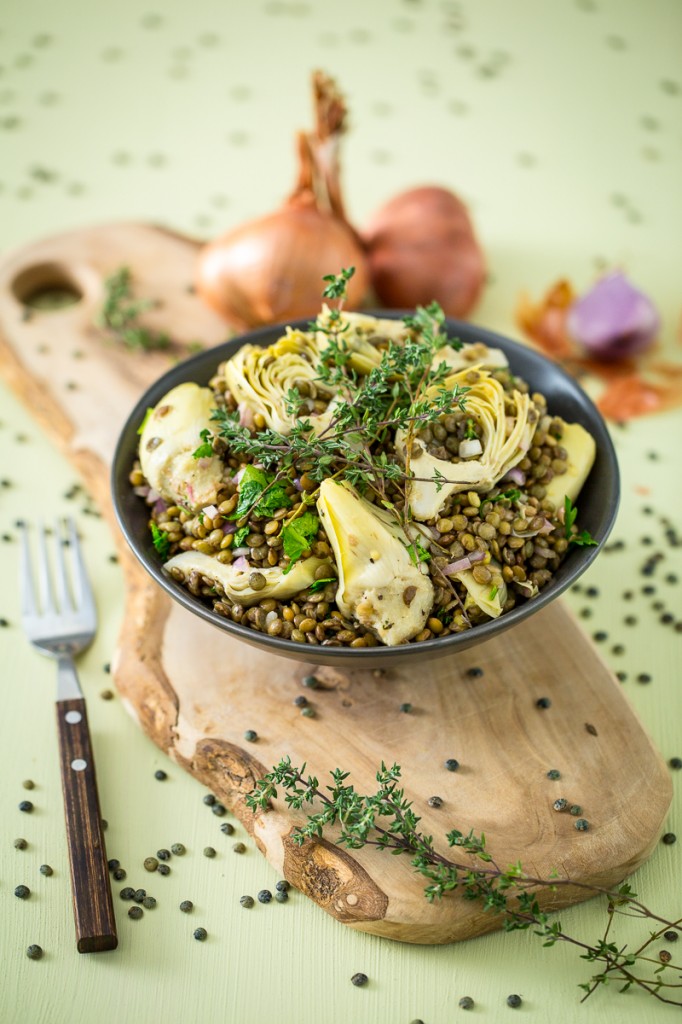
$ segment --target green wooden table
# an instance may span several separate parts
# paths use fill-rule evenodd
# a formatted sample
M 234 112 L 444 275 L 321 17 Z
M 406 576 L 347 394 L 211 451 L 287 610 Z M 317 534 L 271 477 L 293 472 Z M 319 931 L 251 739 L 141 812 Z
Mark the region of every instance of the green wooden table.
M 8 0 L 0 21 L 0 238 L 5 249 L 78 225 L 121 219 L 153 220 L 204 237 L 274 207 L 289 190 L 294 170 L 293 131 L 310 123 L 308 73 L 318 66 L 337 76 L 352 109 L 352 129 L 344 149 L 346 201 L 358 225 L 385 199 L 410 185 L 434 182 L 453 188 L 469 202 L 492 273 L 475 321 L 518 337 L 513 313 L 520 291 L 538 295 L 563 274 L 584 290 L 604 267 L 622 266 L 653 298 L 663 317 L 661 340 L 669 358 L 679 357 L 681 245 L 680 162 L 682 12 L 675 0 L 570 0 L 473 3 L 430 0 L 217 2 L 169 0 L 147 10 L 129 0 L 114 5 Z M 305 1024 L 451 1022 L 467 994 L 487 1021 L 508 1019 L 507 995 L 522 994 L 521 1013 L 540 1021 L 654 1021 L 676 1012 L 642 994 L 600 990 L 581 1008 L 578 987 L 591 971 L 571 948 L 544 949 L 531 934 L 496 935 L 446 948 L 409 947 L 346 930 L 295 892 L 286 903 L 242 909 L 238 897 L 273 887 L 277 877 L 249 840 L 243 857 L 231 852 L 233 838 L 222 835 L 198 784 L 157 752 L 116 699 L 105 699 L 124 595 L 111 537 L 67 465 L 4 386 L 0 391 L 0 554 L 4 583 L 0 600 L 2 837 L 0 843 L 0 922 L 3 963 L 0 1010 L 2 1024 L 82 1024 L 154 1020 Z M 54 667 L 28 649 L 18 624 L 16 520 L 43 510 L 77 514 L 102 620 L 96 642 L 79 663 L 94 734 L 108 848 L 138 885 L 144 884 L 143 858 L 177 841 L 188 846 L 168 877 L 146 876 L 159 905 L 136 923 L 115 895 L 121 945 L 114 953 L 82 956 L 75 949 L 52 701 Z M 603 651 L 666 760 L 682 754 L 682 701 L 679 684 L 682 550 L 667 543 L 661 517 L 682 507 L 679 449 L 682 413 L 672 412 L 613 429 L 623 471 L 623 504 L 613 537 L 625 546 L 602 556 L 570 598 L 591 633 L 604 631 Z M 682 914 L 679 886 L 682 845 L 661 845 L 632 881 L 646 903 L 670 918 Z M 598 899 L 562 914 L 565 930 L 593 942 L 603 925 L 605 905 Z M 667 829 L 677 831 L 682 773 L 673 771 L 676 793 Z M 641 576 L 642 563 L 656 550 L 665 556 L 654 578 Z M 619 941 L 642 942 L 647 930 L 619 928 Z M 40 963 L 25 957 L 30 942 L 46 950 Z M 33 890 L 27 902 L 12 895 L 20 882 Z M 16 805 L 30 795 L 36 810 L 22 815 Z M 369 975 L 364 989 L 349 982 L 358 970 Z M 209 932 L 205 944 L 191 937 L 200 924 Z M 178 911 L 183 898 L 196 904 L 191 916 Z M 219 851 L 210 861 L 200 851 L 209 844 Z M 55 869 L 51 878 L 39 874 L 42 862 Z

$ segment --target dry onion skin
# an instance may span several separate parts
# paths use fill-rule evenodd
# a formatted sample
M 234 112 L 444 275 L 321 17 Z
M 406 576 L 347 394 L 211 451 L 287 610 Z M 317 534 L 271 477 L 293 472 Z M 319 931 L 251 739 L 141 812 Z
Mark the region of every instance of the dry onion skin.
M 294 190 L 280 209 L 232 229 L 203 248 L 199 256 L 196 277 L 197 293 L 238 330 L 315 315 L 318 309 L 323 275 L 329 266 L 353 266 L 356 274 L 349 283 L 347 303 L 351 309 L 360 305 L 369 288 L 369 272 L 362 244 L 346 217 L 341 193 L 338 151 L 340 138 L 345 130 L 346 108 L 333 80 L 316 71 L 313 77 L 314 103 L 316 122 L 314 133 L 298 133 L 298 179 Z
M 456 195 L 444 188 L 427 186 L 409 190 L 393 198 L 374 214 L 363 235 L 370 267 L 372 286 L 381 303 L 391 308 L 411 308 L 436 300 L 448 316 L 466 317 L 476 304 L 484 284 L 486 273 L 485 261 L 466 206 Z

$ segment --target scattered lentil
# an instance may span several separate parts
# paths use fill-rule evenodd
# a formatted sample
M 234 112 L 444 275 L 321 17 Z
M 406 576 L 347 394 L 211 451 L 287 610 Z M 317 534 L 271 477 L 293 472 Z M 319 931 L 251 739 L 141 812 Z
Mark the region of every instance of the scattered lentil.
M 203 855 L 208 858 L 214 858 L 216 855 L 216 851 L 212 846 L 208 846 L 203 849 Z
M 22 800 L 18 806 L 19 810 L 26 813 L 30 813 L 34 810 L 34 806 L 32 802 L 27 800 Z
M 308 703 L 308 698 L 304 695 L 300 695 L 295 698 L 293 702 L 295 706 L 301 707 L 305 707 Z
M 677 836 L 673 833 L 667 833 L 662 836 L 662 842 L 667 845 L 672 845 L 676 842 Z
M 431 796 L 428 800 L 428 805 L 434 808 L 439 808 L 442 806 L 443 802 L 442 798 L 438 796 Z
M 351 978 L 352 984 L 358 987 L 361 987 L 367 984 L 369 978 L 363 973 L 359 972 L 354 974 Z
M 445 761 L 445 766 L 448 771 L 453 772 L 457 771 L 460 765 L 457 759 L 450 758 Z
M 160 863 L 156 869 L 159 874 L 166 876 L 170 874 L 171 870 L 170 866 L 164 863 Z
M 671 953 L 667 950 L 664 949 L 659 951 L 659 958 L 662 963 L 666 964 L 670 962 L 672 958 Z
M 108 860 L 108 867 L 111 872 L 119 867 L 120 867 L 120 860 L 113 858 Z
M 280 903 L 287 902 L 289 897 L 288 892 L 284 891 L 277 891 L 275 894 L 275 900 Z
M 651 675 L 647 673 L 640 673 L 636 678 L 636 682 L 643 684 L 648 684 L 651 680 Z
M 519 1008 L 522 1004 L 522 998 L 517 994 L 512 994 L 508 996 L 506 1001 L 508 1006 L 512 1008 Z
M 574 805 L 576 804 L 570 806 L 569 810 L 569 814 L 576 817 L 582 814 L 582 809 L 580 805 Z
M 302 716 L 311 718 L 316 717 L 316 713 L 313 707 L 308 705 L 302 708 L 301 714 Z
M 217 816 L 221 817 L 225 815 L 226 809 L 224 805 L 220 803 L 215 803 L 212 807 L 212 813 Z
M 114 692 L 110 689 L 103 689 L 100 693 L 100 698 L 106 701 L 111 701 L 114 697 Z
M 302 682 L 303 686 L 313 689 L 317 689 L 320 684 L 319 678 L 314 675 L 310 675 L 303 678 Z
M 412 711 L 412 703 L 407 702 L 400 704 L 400 712 L 408 714 Z
M 472 997 L 468 996 L 463 996 L 459 1001 L 459 1007 L 465 1010 L 469 1010 L 473 1009 L 474 1005 L 474 1001 Z
M 583 818 L 579 818 L 575 821 L 574 826 L 578 831 L 585 831 L 589 829 L 589 824 L 587 820 Z
M 179 909 L 184 913 L 190 913 L 193 909 L 194 906 L 192 901 L 188 900 L 183 900 L 179 905 Z
M 466 675 L 471 678 L 478 678 L 484 675 L 483 669 L 479 667 L 472 667 L 467 670 Z
M 119 895 L 121 899 L 126 900 L 132 900 L 135 894 L 135 890 L 128 886 L 120 890 Z
M 536 706 L 540 709 L 548 709 L 551 705 L 551 700 L 546 697 L 542 697 L 536 700 Z
M 158 849 L 156 855 L 159 861 L 164 861 L 170 859 L 171 855 L 170 851 L 166 848 Z
M 664 938 L 669 942 L 673 942 L 678 940 L 678 932 L 673 930 L 669 930 L 664 933 Z
M 233 850 L 235 853 L 242 854 L 246 851 L 246 847 L 244 843 L 238 842 L 233 845 Z
M 40 873 L 45 876 L 49 877 L 53 875 L 53 870 L 51 866 L 47 864 L 42 864 L 39 869 Z
M 14 845 L 15 849 L 21 850 L 25 850 L 28 846 L 28 842 L 23 838 L 18 838 L 14 840 Z
M 143 864 L 145 871 L 152 872 L 156 871 L 159 865 L 159 861 L 154 857 L 146 857 Z
M 254 905 L 254 899 L 249 895 L 245 895 L 240 898 L 240 903 L 244 908 L 251 909 Z
M 23 789 L 32 790 L 35 788 L 35 783 L 31 779 L 27 779 L 22 782 Z
M 174 843 L 171 847 L 171 852 L 175 855 L 180 856 L 184 855 L 186 851 L 186 847 L 181 843 Z
M 598 732 L 595 726 L 590 723 L 585 723 L 585 729 L 590 735 L 597 736 Z
M 288 892 L 290 888 L 290 883 L 285 880 L 279 880 L 275 886 L 276 890 L 280 892 Z
M 141 888 L 134 891 L 132 896 L 133 900 L 137 903 L 142 903 L 147 894 L 145 889 Z
M 209 794 L 204 795 L 202 799 L 204 804 L 208 806 L 213 806 L 216 802 L 216 798 L 213 794 L 207 793 Z
M 620 682 L 624 682 L 628 679 L 627 673 L 623 671 L 620 671 L 615 674 Z
M 265 904 L 269 903 L 272 899 L 272 894 L 269 890 L 265 889 L 258 892 L 257 897 L 259 902 Z
M 230 835 L 234 834 L 234 827 L 230 822 L 221 823 L 220 830 L 223 834 Z
M 142 907 L 138 906 L 131 906 L 128 911 L 128 915 L 131 919 L 135 920 L 139 920 L 143 915 L 143 911 Z
M 561 778 L 561 774 L 559 770 L 555 769 L 550 769 L 546 774 L 547 778 L 554 781 Z
M 677 756 L 673 756 L 675 757 L 670 758 L 668 763 L 671 768 L 675 770 L 679 770 L 682 769 L 682 758 Z
M 127 876 L 127 872 L 122 868 L 118 868 L 113 871 L 113 877 L 116 881 L 120 881 L 124 880 Z
M 244 739 L 249 742 L 253 742 L 257 741 L 258 737 L 257 733 L 253 730 L 250 729 L 245 731 L 244 735 Z
M 18 885 L 14 891 L 14 895 L 18 898 L 23 900 L 29 898 L 30 894 L 30 889 L 25 885 Z
M 26 954 L 29 959 L 36 960 L 40 960 L 43 956 L 43 948 L 36 944 L 32 944 L 27 947 Z
M 147 895 L 142 902 L 143 906 L 147 909 L 152 909 L 156 907 L 157 903 L 156 899 L 152 896 Z
M 157 769 L 154 774 L 155 779 L 159 781 L 163 781 L 168 778 L 167 773 L 161 769 Z
M 568 801 L 564 798 L 560 798 L 555 800 L 553 804 L 553 809 L 558 812 L 564 811 L 568 805 Z
M 193 936 L 196 940 L 202 942 L 206 940 L 207 936 L 207 931 L 203 927 L 199 927 L 194 931 Z

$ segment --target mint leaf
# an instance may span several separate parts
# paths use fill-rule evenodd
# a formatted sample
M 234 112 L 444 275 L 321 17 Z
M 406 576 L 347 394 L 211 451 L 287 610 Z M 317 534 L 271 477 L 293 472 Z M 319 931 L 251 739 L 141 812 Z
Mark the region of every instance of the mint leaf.
M 290 558 L 292 564 L 296 561 L 310 548 L 310 544 L 317 534 L 320 524 L 319 518 L 312 513 L 307 512 L 283 526 L 281 533 L 284 553 Z M 291 564 L 284 570 L 285 574 L 291 568 Z
M 280 483 L 272 484 L 276 477 L 252 465 L 247 465 L 239 483 L 239 500 L 236 508 L 229 518 L 233 520 L 240 519 L 249 512 L 254 510 L 260 515 L 270 515 L 282 507 L 289 508 L 292 503 L 284 486 Z M 263 500 L 259 502 L 259 498 L 264 494 Z
M 197 459 L 206 457 L 210 457 L 214 454 L 212 442 L 212 435 L 209 429 L 205 428 L 199 433 L 203 443 L 193 452 L 193 458 Z
M 248 524 L 236 530 L 234 535 L 233 548 L 241 547 L 246 537 L 250 532 L 250 528 Z
M 315 593 L 321 590 L 329 583 L 333 582 L 337 582 L 336 576 L 330 578 L 316 579 L 309 588 L 310 593 Z
M 290 508 L 292 503 L 287 493 L 285 488 L 280 482 L 270 487 L 265 494 L 263 498 L 259 503 L 256 511 L 261 515 L 271 515 L 281 508 Z
M 155 549 L 164 562 L 169 554 L 170 542 L 166 533 L 160 530 L 156 523 L 152 521 L 151 526 L 152 540 Z

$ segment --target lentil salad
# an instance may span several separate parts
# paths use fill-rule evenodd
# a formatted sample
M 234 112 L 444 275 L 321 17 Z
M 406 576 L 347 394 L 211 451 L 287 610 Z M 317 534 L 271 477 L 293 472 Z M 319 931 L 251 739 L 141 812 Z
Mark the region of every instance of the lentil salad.
M 463 345 L 441 333 L 437 310 L 430 306 L 423 317 L 398 321 L 324 310 L 310 331 L 288 331 L 266 349 L 246 345 L 217 369 L 207 388 L 184 383 L 164 396 L 142 424 L 139 455 L 129 481 L 149 508 L 149 526 L 166 572 L 220 615 L 255 630 L 302 644 L 357 648 L 418 642 L 468 630 L 534 597 L 550 581 L 572 543 L 590 543 L 576 528 L 573 504 L 594 460 L 595 442 L 583 428 L 552 415 L 543 396 L 513 374 L 503 353 L 479 343 Z M 388 384 L 392 394 L 415 390 L 409 367 L 401 377 L 400 352 L 421 349 L 426 384 L 394 420 L 379 419 L 381 430 L 363 438 L 356 413 L 370 384 Z M 384 466 L 380 477 L 361 473 L 364 464 Z

